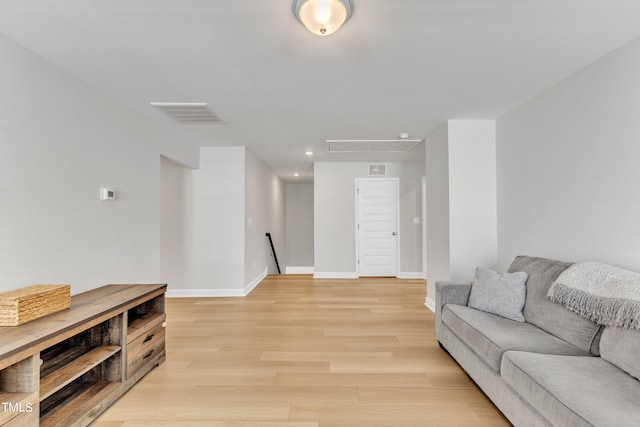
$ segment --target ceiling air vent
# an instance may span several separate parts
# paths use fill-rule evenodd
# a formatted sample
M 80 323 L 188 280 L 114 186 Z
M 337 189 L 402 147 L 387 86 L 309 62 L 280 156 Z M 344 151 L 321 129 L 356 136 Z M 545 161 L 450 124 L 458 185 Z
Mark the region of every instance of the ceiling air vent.
M 222 124 L 226 123 L 219 115 L 209 108 L 208 103 L 178 103 L 156 102 L 149 103 L 182 124 Z
M 368 167 L 368 172 L 369 176 L 386 176 L 386 164 L 369 164 Z

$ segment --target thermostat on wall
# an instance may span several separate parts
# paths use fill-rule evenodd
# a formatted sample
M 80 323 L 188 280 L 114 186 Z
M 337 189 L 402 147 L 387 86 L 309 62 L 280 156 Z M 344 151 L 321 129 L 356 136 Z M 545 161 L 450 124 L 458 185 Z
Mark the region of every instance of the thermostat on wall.
M 104 188 L 100 188 L 100 200 L 111 200 L 115 199 L 115 190 L 102 187 Z

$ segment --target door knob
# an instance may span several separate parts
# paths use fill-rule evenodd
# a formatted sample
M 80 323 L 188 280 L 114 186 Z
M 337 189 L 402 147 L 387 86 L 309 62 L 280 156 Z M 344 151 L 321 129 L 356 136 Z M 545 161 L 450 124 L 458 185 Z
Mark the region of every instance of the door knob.
M 396 232 L 392 232 L 392 235 L 395 236 L 398 234 Z

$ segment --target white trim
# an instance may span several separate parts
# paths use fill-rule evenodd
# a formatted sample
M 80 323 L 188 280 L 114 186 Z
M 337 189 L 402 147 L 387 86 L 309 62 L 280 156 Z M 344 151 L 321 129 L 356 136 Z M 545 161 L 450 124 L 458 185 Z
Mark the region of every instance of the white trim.
M 358 278 L 357 272 L 314 272 L 313 277 L 315 279 L 353 279 Z
M 166 297 L 171 298 L 205 297 L 244 297 L 245 295 L 243 290 L 237 289 L 175 289 L 173 290 L 169 289 L 166 293 Z
M 435 303 L 432 299 L 428 298 L 426 298 L 425 301 L 425 306 L 435 313 L 436 309 Z
M 401 228 L 400 199 L 401 199 L 400 188 L 400 177 L 396 178 L 390 178 L 395 181 L 396 189 L 396 231 L 397 229 L 396 236 L 396 275 L 400 274 L 401 264 L 401 247 L 402 249 L 401 240 L 403 232 Z
M 258 276 L 250 283 L 246 286 L 245 285 L 244 295 L 242 296 L 247 296 L 268 274 L 268 267 L 265 267 L 265 268 L 262 273 Z
M 421 180 L 422 216 L 422 226 L 421 230 L 422 242 L 422 278 L 427 279 L 427 213 L 426 190 L 426 185 L 427 183 L 426 176 L 423 176 Z
M 285 274 L 313 274 L 314 272 L 314 267 L 312 266 L 308 267 L 294 266 L 286 266 L 285 270 Z
M 402 279 L 423 279 L 423 273 L 421 272 L 400 272 L 397 277 L 397 278 Z
M 355 216 L 354 220 L 355 238 L 355 261 L 354 259 L 355 267 L 355 274 L 358 278 L 360 269 L 359 264 L 360 253 L 359 242 L 359 210 L 360 206 L 359 185 L 359 180 L 362 178 L 356 178 L 354 182 L 355 184 L 355 195 L 354 199 L 355 203 Z
M 168 289 L 166 293 L 166 298 L 190 298 L 213 297 L 245 297 L 268 275 L 268 267 L 258 276 L 242 290 L 238 289 Z

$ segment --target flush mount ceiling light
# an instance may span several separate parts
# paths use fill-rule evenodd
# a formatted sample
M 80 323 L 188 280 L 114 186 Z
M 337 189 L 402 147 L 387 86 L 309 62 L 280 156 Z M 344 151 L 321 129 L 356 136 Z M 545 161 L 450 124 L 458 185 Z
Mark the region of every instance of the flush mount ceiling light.
M 293 12 L 295 16 L 308 30 L 317 35 L 324 36 L 331 34 L 340 28 L 350 17 L 353 11 L 353 5 L 352 0 L 294 0 L 293 5 Z

